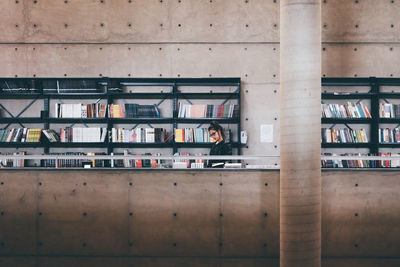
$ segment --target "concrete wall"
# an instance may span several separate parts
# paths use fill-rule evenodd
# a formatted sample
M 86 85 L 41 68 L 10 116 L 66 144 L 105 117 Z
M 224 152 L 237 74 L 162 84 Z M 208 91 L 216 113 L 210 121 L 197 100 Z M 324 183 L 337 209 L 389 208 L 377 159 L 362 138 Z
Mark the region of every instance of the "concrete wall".
M 99 0 L 77 1 L 32 0 L 20 1 L 8 0 L 0 2 L 0 25 L 5 29 L 0 36 L 0 56 L 2 60 L 0 76 L 15 77 L 75 77 L 90 76 L 129 77 L 241 77 L 243 81 L 243 128 L 249 132 L 249 146 L 243 149 L 244 154 L 279 155 L 279 0 L 273 0 L 131 0 Z M 324 0 L 322 6 L 323 76 L 371 76 L 400 77 L 397 60 L 400 56 L 400 26 L 398 22 L 400 11 L 400 2 L 387 0 L 382 1 L 366 0 L 359 1 L 337 0 Z M 260 124 L 274 124 L 274 141 L 270 143 L 259 143 Z
M 87 266 L 89 262 L 94 266 L 189 266 L 222 266 L 278 266 L 279 246 L 279 171 L 273 171 L 206 171 L 200 172 L 174 171 L 9 171 L 0 171 L 0 266 Z M 399 186 L 400 172 L 375 172 L 359 171 L 338 171 L 334 172 L 323 172 L 323 217 L 322 246 L 324 266 L 381 266 L 398 266 L 400 241 Z
M 278 252 L 277 173 L 268 178 L 258 174 L 247 175 L 229 173 L 211 178 L 203 173 L 187 177 L 177 176 L 178 186 L 173 186 L 174 174 L 157 179 L 138 177 L 123 173 L 112 180 L 102 177 L 96 179 L 84 173 L 66 173 L 62 180 L 52 172 L 5 178 L 8 173 L 2 171 L 1 206 L 5 215 L 0 217 L 2 241 L 0 249 L 2 256 L 0 266 L 69 266 L 75 264 L 105 266 L 124 266 L 136 264 L 146 266 L 185 266 L 187 253 L 193 266 L 276 265 Z M 122 77 L 241 77 L 243 81 L 243 128 L 249 132 L 249 147 L 244 149 L 244 154 L 279 155 L 279 0 L 66 0 L 0 0 L 0 57 L 2 61 L 0 77 L 70 77 L 97 76 Z M 340 172 L 324 176 L 324 255 L 333 257 L 323 263 L 327 266 L 367 266 L 365 261 L 356 257 L 386 257 L 384 264 L 378 259 L 367 260 L 371 266 L 399 266 L 395 249 L 399 247 L 397 227 L 399 220 L 394 209 L 399 206 L 392 200 L 398 198 L 397 177 L 380 173 L 362 174 L 366 187 L 353 187 L 360 174 L 356 172 L 345 176 Z M 322 10 L 323 32 L 322 67 L 324 76 L 360 77 L 364 76 L 399 77 L 398 59 L 400 55 L 400 2 L 387 0 L 323 0 Z M 259 124 L 274 124 L 274 143 L 259 143 Z M 177 258 L 112 258 L 116 255 L 163 256 L 176 254 Z M 137 179 L 137 187 L 130 188 L 127 182 L 131 179 Z M 77 253 L 89 256 L 76 259 L 66 257 Z M 137 212 L 151 215 L 148 220 L 136 216 Z M 143 242 L 129 247 L 129 240 L 139 240 Z M 62 264 L 54 255 L 66 256 Z M 161 225 L 175 225 L 172 232 Z M 130 218 L 128 210 L 134 207 L 135 214 Z M 237 255 L 244 258 L 235 260 L 228 258 Z M 268 179 L 269 186 L 265 187 L 263 179 Z M 220 180 L 224 180 L 223 190 L 219 186 Z M 174 238 L 178 246 L 170 245 Z M 45 255 L 39 259 L 33 256 L 39 254 Z M 227 258 L 214 260 L 219 255 Z M 262 217 L 267 208 L 268 217 Z M 177 209 L 178 217 L 171 215 Z M 87 186 L 82 185 L 87 176 Z M 129 225 L 141 225 L 131 229 Z M 14 254 L 27 255 L 21 258 Z M 186 240 L 186 246 L 179 245 Z

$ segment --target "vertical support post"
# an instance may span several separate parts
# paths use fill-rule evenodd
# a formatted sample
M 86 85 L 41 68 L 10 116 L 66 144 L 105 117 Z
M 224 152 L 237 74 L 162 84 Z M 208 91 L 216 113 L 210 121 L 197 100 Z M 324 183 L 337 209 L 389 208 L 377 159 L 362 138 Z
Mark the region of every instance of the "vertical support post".
M 320 167 L 321 139 L 320 135 L 321 125 L 321 0 L 280 0 L 280 7 L 280 100 L 280 114 L 281 118 L 280 133 L 281 152 L 280 191 L 280 267 L 299 266 L 321 266 L 321 171 Z
M 48 129 L 50 128 L 50 124 L 48 120 L 47 120 L 50 116 L 50 97 L 46 96 L 48 97 L 44 97 L 44 113 L 45 117 L 41 118 L 44 119 L 44 129 Z M 50 150 L 49 143 L 50 142 L 46 142 L 46 146 L 44 148 L 44 153 L 47 154 L 48 154 Z
M 370 140 L 369 140 L 371 144 L 370 149 L 370 153 L 374 154 L 378 154 L 379 152 L 379 97 L 378 95 L 380 91 L 380 86 L 378 80 L 374 77 L 370 77 L 370 84 L 371 90 L 369 91 L 373 94 L 371 98 L 371 116 L 372 118 L 370 126 Z
M 173 121 L 173 128 L 172 130 L 174 135 L 177 128 L 178 122 L 177 124 L 178 114 L 178 99 L 177 95 L 178 93 L 178 89 L 176 83 L 175 81 L 172 88 L 173 99 L 172 103 Z M 175 144 L 175 140 L 173 140 L 173 154 L 174 154 L 178 152 L 178 148 L 176 142 Z
M 237 134 L 238 146 L 237 151 L 238 155 L 241 155 L 241 120 L 241 86 L 241 82 L 239 82 L 237 90 L 239 94 L 238 98 L 237 98 L 239 110 L 239 116 L 237 126 Z

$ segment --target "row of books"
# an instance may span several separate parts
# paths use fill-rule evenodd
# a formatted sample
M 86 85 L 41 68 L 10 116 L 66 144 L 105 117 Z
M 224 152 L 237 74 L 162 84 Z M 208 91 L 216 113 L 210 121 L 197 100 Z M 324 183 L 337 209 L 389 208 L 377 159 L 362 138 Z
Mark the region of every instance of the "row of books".
M 153 159 L 134 159 L 130 160 L 112 160 L 111 165 L 111 167 L 115 167 L 134 168 L 156 168 L 161 167 L 161 160 Z M 161 153 L 155 153 L 135 154 L 131 154 L 126 150 L 125 149 L 123 153 L 110 153 L 113 155 L 129 155 L 142 156 L 140 155 L 149 156 L 161 156 Z
M 368 138 L 365 129 L 355 130 L 346 128 L 342 129 L 326 128 L 322 128 L 321 130 L 321 134 L 322 142 L 325 143 L 366 143 L 368 142 Z
M 96 103 L 90 104 L 83 104 L 79 103 L 75 104 L 67 104 L 55 103 L 55 117 L 58 118 L 105 118 L 107 113 L 107 104 Z
M 400 104 L 384 103 L 380 103 L 379 106 L 379 114 L 380 118 L 400 118 Z
M 202 143 L 215 142 L 215 140 L 211 137 L 210 136 L 207 128 L 185 128 L 181 129 L 175 129 L 175 142 L 180 143 Z M 229 129 L 225 129 L 225 142 L 230 142 L 231 138 L 231 130 Z
M 95 142 L 99 143 L 104 142 L 107 140 L 117 143 L 163 143 L 169 141 L 173 135 L 167 136 L 166 130 L 163 128 L 136 128 L 132 129 L 116 128 L 112 128 L 109 132 L 106 128 L 92 127 L 88 128 L 80 127 L 69 127 L 59 130 L 59 132 L 53 129 L 43 129 L 14 128 L 7 130 L 0 130 L 0 142 L 40 142 L 41 134 L 42 132 L 49 142 L 53 143 L 60 142 L 79 142 L 88 143 Z M 184 129 L 175 129 L 175 142 L 180 142 L 203 143 L 214 142 L 215 140 L 209 136 L 208 128 L 184 128 Z M 225 141 L 230 143 L 231 135 L 231 130 L 226 128 L 225 132 L 226 136 Z
M 322 113 L 322 117 L 325 118 L 372 118 L 368 109 L 362 102 L 363 101 L 360 101 L 356 103 L 346 102 L 348 103 L 343 105 L 341 104 L 321 104 Z
M 161 160 L 149 160 L 145 159 L 127 160 L 117 159 L 119 160 L 105 160 L 95 159 L 91 160 L 75 159 L 46 159 L 41 161 L 41 167 L 59 168 L 77 167 L 75 168 L 83 167 L 86 165 L 90 165 L 90 167 L 99 167 L 101 168 L 108 167 L 115 168 L 113 167 L 130 168 L 140 168 L 144 167 L 158 168 Z M 65 153 L 50 153 L 50 155 L 75 155 L 79 156 L 84 155 L 92 156 L 97 155 L 107 155 L 106 153 L 100 152 L 90 152 L 86 153 L 80 152 L 69 152 Z M 111 153 L 111 155 L 131 155 L 142 156 L 140 155 L 149 156 L 160 156 L 160 153 L 131 154 L 126 150 L 122 153 Z
M 0 142 L 40 142 L 41 133 L 41 129 L 21 128 L 13 128 L 11 129 L 0 129 Z
M 128 104 L 110 104 L 109 107 L 109 117 L 112 118 L 160 118 L 160 112 L 156 104 L 150 105 Z
M 60 129 L 60 133 L 57 133 L 54 129 L 42 130 L 50 142 L 105 142 L 108 137 L 111 142 L 122 143 L 162 143 L 167 141 L 166 134 L 166 130 L 162 128 L 138 128 L 132 129 L 116 128 L 112 128 L 110 132 L 105 128 L 84 128 L 72 127 L 70 128 Z
M 77 159 L 43 159 L 39 161 L 41 167 L 50 168 L 82 168 L 86 165 L 90 165 L 90 167 L 111 168 L 172 168 L 204 168 L 205 160 L 174 160 L 172 164 L 167 164 L 165 160 L 155 159 L 135 159 L 129 160 L 121 159 L 115 160 L 113 159 L 109 160 L 95 159 L 91 160 Z M 103 152 L 66 152 L 64 153 L 50 153 L 49 155 L 56 155 L 60 156 L 64 155 L 71 156 L 81 156 L 108 155 Z M 2 168 L 11 167 L 25 167 L 25 160 L 18 160 L 8 159 L 0 161 L 0 165 Z M 128 156 L 126 155 L 143 156 L 161 156 L 161 153 L 155 153 L 133 154 L 126 150 L 122 152 L 116 153 L 112 153 L 109 155 L 121 155 Z M 190 156 L 190 153 L 184 152 L 179 153 L 175 153 L 174 156 Z M 7 153 L 11 155 L 26 155 L 26 152 L 17 152 L 15 153 Z M 195 156 L 203 156 L 206 154 L 200 153 L 196 153 Z
M 77 104 L 67 104 L 55 103 L 55 118 L 107 118 L 105 117 L 113 118 L 160 118 L 160 112 L 157 105 L 122 104 L 100 104 L 102 103 L 84 104 L 79 103 Z
M 0 168 L 13 167 L 25 167 L 25 160 L 23 159 L 16 160 L 12 159 L 3 159 L 1 160 L 0 161 Z M 26 155 L 26 152 L 15 152 L 13 153 L 7 153 L 4 155 Z
M 321 167 L 324 168 L 393 168 L 400 167 L 400 159 L 398 160 L 321 160 Z M 373 156 L 373 154 L 349 153 L 344 153 L 339 156 Z M 379 153 L 375 156 L 389 156 L 400 155 L 400 154 L 390 153 Z M 329 156 L 338 156 L 334 153 L 325 153 L 322 155 Z
M 88 163 L 93 167 L 110 167 L 109 161 L 105 160 L 101 160 L 97 159 L 93 160 L 73 159 L 44 159 L 40 161 L 40 166 L 43 167 L 53 168 L 64 167 L 83 167 L 84 163 Z M 106 153 L 102 152 L 85 152 L 87 153 L 79 152 L 66 152 L 64 153 L 51 153 L 48 155 L 58 155 L 79 156 L 83 156 L 87 155 L 91 156 L 96 155 L 107 155 Z
M 204 168 L 204 166 L 205 160 L 198 159 L 194 160 L 185 159 L 181 159 L 179 160 L 174 160 L 173 163 L 172 167 L 175 168 L 181 169 L 184 168 Z M 174 153 L 174 156 L 190 156 L 190 153 L 188 152 L 178 152 Z M 203 156 L 206 154 L 202 153 L 195 153 L 195 156 Z
M 162 128 L 138 128 L 132 129 L 116 128 L 112 128 L 111 133 L 111 141 L 118 143 L 163 143 L 169 140 L 166 135 L 166 130 Z
M 220 105 L 204 104 L 187 104 L 179 103 L 178 116 L 180 118 L 239 118 L 239 104 L 224 104 Z
M 68 127 L 64 129 L 60 129 L 59 140 L 57 140 L 57 136 L 55 130 L 50 130 L 53 134 L 49 140 L 51 142 L 89 142 L 87 143 L 96 142 L 105 142 L 107 136 L 107 132 L 108 132 L 106 128 L 92 127 L 88 128 L 74 127 Z M 44 134 L 49 138 L 49 137 L 44 130 Z
M 400 128 L 388 129 L 390 128 L 380 128 L 379 131 L 379 142 L 382 143 L 400 143 Z

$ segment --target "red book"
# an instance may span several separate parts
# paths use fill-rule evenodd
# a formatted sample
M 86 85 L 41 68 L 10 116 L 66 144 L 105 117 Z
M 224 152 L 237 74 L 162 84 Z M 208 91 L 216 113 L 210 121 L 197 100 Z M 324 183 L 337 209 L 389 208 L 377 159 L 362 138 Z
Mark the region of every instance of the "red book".
M 224 105 L 223 104 L 219 106 L 218 118 L 219 117 L 220 119 L 223 115 Z

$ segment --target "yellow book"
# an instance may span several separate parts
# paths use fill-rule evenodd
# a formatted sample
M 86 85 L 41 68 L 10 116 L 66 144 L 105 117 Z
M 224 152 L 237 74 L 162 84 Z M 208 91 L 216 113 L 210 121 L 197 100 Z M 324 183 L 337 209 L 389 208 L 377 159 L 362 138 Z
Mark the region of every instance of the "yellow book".
M 120 118 L 119 109 L 119 105 L 115 104 L 113 106 L 113 117 L 116 118 Z
M 175 142 L 184 142 L 184 129 L 176 129 L 175 132 Z

